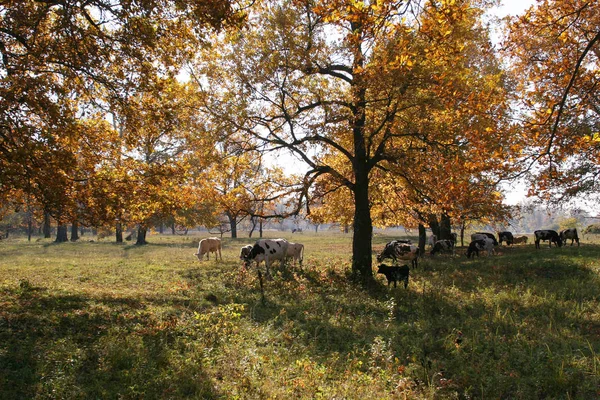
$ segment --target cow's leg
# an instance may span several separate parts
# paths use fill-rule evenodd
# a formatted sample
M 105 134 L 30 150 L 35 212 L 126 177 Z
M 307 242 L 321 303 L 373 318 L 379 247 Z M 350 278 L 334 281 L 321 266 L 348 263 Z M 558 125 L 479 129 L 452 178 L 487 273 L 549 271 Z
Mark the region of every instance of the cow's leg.
M 220 261 L 222 261 L 221 247 L 218 247 L 218 253 Z

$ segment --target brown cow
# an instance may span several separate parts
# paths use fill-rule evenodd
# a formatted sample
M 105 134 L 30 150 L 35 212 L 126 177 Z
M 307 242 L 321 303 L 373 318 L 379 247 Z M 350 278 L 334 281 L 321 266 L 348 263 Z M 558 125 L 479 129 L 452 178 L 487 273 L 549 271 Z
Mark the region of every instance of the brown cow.
M 293 258 L 294 262 L 294 266 L 296 263 L 297 260 L 301 266 L 303 261 L 304 245 L 302 244 L 289 242 L 287 252 L 287 258 Z
M 513 239 L 513 244 L 517 244 L 522 243 L 527 244 L 528 238 L 528 237 L 524 235 L 522 236 L 515 236 Z
M 200 240 L 197 253 L 195 254 L 201 262 L 205 253 L 208 261 L 209 259 L 209 253 L 214 251 L 215 255 L 215 259 L 217 259 L 217 251 L 218 253 L 218 257 L 222 262 L 221 249 L 221 240 L 216 237 L 211 237 Z

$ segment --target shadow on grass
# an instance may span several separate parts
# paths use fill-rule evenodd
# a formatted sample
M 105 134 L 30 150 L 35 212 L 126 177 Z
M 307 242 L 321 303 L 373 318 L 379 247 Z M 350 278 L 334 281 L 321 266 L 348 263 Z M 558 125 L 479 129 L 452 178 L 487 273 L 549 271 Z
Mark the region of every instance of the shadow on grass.
M 300 343 L 308 356 L 325 361 L 340 354 L 362 354 L 366 363 L 371 362 L 378 343 L 384 343 L 398 360 L 412 371 L 414 380 L 422 385 L 433 385 L 435 380 L 444 379 L 445 385 L 435 389 L 465 397 L 506 398 L 539 398 L 567 396 L 573 398 L 589 398 L 598 395 L 595 389 L 600 382 L 597 370 L 600 351 L 599 328 L 596 311 L 600 282 L 597 273 L 581 263 L 571 260 L 576 254 L 522 249 L 504 251 L 505 255 L 470 260 L 461 256 L 428 258 L 411 276 L 409 287 L 388 288 L 381 279 L 367 288 L 349 283 L 348 273 L 338 270 L 322 270 L 309 266 L 301 270 L 288 267 L 276 269 L 275 279 L 265 283 L 266 304 L 260 302 L 260 289 L 253 272 L 241 280 L 234 279 L 236 272 L 230 272 L 230 277 L 219 295 L 219 299 L 250 305 L 247 317 L 260 326 L 275 328 L 285 344 Z M 186 277 L 199 285 L 213 272 L 197 271 Z M 593 258 L 600 250 L 591 248 L 584 256 Z
M 172 355 L 178 353 L 178 332 L 169 325 L 168 320 L 160 321 L 144 310 L 138 299 L 119 298 L 115 299 L 91 299 L 84 296 L 55 293 L 23 283 L 17 289 L 2 289 L 3 307 L 0 311 L 0 399 L 59 398 L 214 398 L 218 396 L 200 362 L 181 359 Z

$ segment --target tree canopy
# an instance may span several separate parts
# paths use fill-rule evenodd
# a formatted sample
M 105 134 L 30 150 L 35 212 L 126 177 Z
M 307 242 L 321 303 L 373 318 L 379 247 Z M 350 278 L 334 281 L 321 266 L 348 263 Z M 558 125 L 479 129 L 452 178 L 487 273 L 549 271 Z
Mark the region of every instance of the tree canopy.
M 522 15 L 515 17 L 509 22 L 505 48 L 511 63 L 517 84 L 522 134 L 528 143 L 521 163 L 526 170 L 536 161 L 538 168 L 532 172 L 530 193 L 545 199 L 560 202 L 568 201 L 576 197 L 596 197 L 600 188 L 600 106 L 598 94 L 598 85 L 600 81 L 600 4 L 595 1 L 552 0 L 540 2 Z

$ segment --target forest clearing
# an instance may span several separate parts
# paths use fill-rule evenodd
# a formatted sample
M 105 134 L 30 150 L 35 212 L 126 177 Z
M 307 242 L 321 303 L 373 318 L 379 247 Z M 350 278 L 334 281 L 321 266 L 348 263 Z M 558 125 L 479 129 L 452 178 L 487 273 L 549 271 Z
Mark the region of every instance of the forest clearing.
M 0 399 L 70 399 L 103 398 L 140 399 L 208 398 L 337 399 L 556 398 L 585 399 L 600 398 L 600 238 L 591 234 L 582 239 L 582 245 L 535 249 L 533 244 L 498 247 L 496 255 L 467 259 L 461 247 L 455 255 L 426 255 L 411 273 L 408 287 L 388 288 L 384 276 L 375 274 L 375 283 L 365 288 L 350 281 L 351 235 L 334 232 L 304 233 L 286 237 L 305 244 L 304 266 L 274 264 L 274 280 L 265 280 L 263 304 L 255 267 L 242 269 L 238 250 L 255 239 L 223 239 L 223 261 L 200 261 L 193 255 L 201 237 L 150 234 L 148 246 L 122 245 L 104 241 L 55 244 L 50 239 L 31 242 L 16 238 L 0 242 Z M 373 258 L 392 237 L 375 234 Z M 277 237 L 281 232 L 268 232 L 266 236 Z

